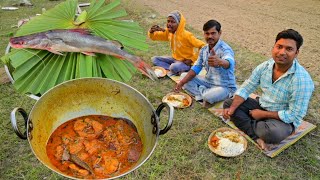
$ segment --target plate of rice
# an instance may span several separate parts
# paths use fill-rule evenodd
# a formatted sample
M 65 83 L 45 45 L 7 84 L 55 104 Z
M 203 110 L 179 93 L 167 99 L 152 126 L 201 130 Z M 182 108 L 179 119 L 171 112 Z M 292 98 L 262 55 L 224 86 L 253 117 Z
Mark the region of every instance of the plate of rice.
M 174 107 L 179 108 L 184 108 L 189 107 L 192 103 L 192 99 L 188 94 L 181 92 L 172 92 L 163 97 L 162 102 L 168 103 Z
M 246 150 L 247 146 L 247 141 L 240 133 L 233 129 L 224 127 L 216 130 L 211 133 L 208 139 L 208 145 L 211 151 L 220 156 L 227 157 L 233 157 L 237 156 L 241 154 Z
M 151 68 L 155 71 L 154 72 L 158 78 L 160 78 L 166 76 L 167 72 L 163 67 L 158 66 L 155 66 Z

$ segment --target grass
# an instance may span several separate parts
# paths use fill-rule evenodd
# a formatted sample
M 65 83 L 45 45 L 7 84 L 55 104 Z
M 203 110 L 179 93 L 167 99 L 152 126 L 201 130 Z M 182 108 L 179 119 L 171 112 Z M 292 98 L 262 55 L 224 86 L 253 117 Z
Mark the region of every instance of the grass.
M 319 128 L 313 131 L 276 157 L 272 159 L 266 156 L 250 143 L 246 152 L 240 156 L 233 158 L 222 158 L 212 154 L 206 144 L 208 136 L 214 129 L 228 126 L 195 102 L 189 109 L 175 110 L 174 122 L 172 128 L 165 134 L 159 137 L 157 146 L 150 159 L 143 164 L 140 168 L 126 176 L 122 179 L 320 179 L 320 157 Z M 53 172 L 40 163 L 31 150 L 27 141 L 19 139 L 12 130 L 9 118 L 11 110 L 15 107 L 23 107 L 29 113 L 35 101 L 25 95 L 18 94 L 10 83 L 0 85 L 0 167 L 0 179 L 64 179 L 63 177 Z M 4 51 L 11 34 L 18 30 L 14 27 L 20 19 L 28 17 L 40 12 L 42 7 L 48 9 L 62 1 L 33 0 L 34 7 L 22 7 L 16 11 L 0 11 L 0 56 L 4 55 Z M 137 73 L 128 84 L 136 89 L 146 96 L 155 108 L 160 104 L 163 96 L 172 90 L 175 84 L 169 78 L 164 78 L 159 81 L 153 82 Z M 246 79 L 257 64 L 267 59 L 267 57 L 248 51 L 239 45 L 228 42 L 233 48 L 236 54 L 237 64 L 236 76 L 239 84 Z M 138 22 L 147 31 L 152 24 L 163 24 L 165 19 L 152 10 L 134 6 L 132 1 L 125 1 L 125 6 L 130 18 Z M 150 58 L 155 55 L 170 54 L 167 43 L 147 41 L 150 47 L 148 52 L 136 52 L 151 64 Z M 319 103 L 313 97 L 310 107 L 309 114 L 305 119 L 319 126 Z M 201 31 L 188 27 L 197 37 L 202 37 Z M 161 125 L 165 126 L 166 118 L 165 113 L 161 117 Z M 7 5 L 5 1 L 0 1 L 1 6 Z M 151 18 L 151 14 L 156 14 L 156 18 Z M 318 89 L 314 96 L 319 97 Z

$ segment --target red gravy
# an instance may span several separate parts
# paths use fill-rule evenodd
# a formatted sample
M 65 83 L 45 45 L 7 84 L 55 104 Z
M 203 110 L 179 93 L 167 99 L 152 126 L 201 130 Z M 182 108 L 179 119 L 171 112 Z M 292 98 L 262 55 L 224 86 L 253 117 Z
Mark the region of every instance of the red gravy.
M 88 115 L 70 120 L 59 126 L 51 135 L 46 146 L 47 154 L 52 164 L 65 174 L 73 177 L 87 179 L 99 179 L 108 178 L 119 175 L 129 170 L 139 159 L 142 151 L 143 145 L 135 127 L 131 121 L 124 119 L 98 115 Z

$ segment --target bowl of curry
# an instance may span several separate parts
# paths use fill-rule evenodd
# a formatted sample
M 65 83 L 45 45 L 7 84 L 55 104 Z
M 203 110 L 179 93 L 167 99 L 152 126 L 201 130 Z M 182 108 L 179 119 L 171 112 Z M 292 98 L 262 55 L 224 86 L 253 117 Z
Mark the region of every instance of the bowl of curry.
M 173 107 L 165 103 L 161 103 L 155 110 L 151 103 L 139 92 L 126 84 L 116 81 L 103 78 L 82 78 L 65 82 L 51 89 L 41 96 L 39 100 L 34 105 L 29 115 L 21 108 L 15 108 L 11 114 L 11 122 L 14 130 L 19 137 L 23 139 L 27 139 L 33 152 L 37 159 L 50 169 L 55 172 L 65 177 L 73 179 L 114 179 L 125 175 L 140 167 L 152 154 L 156 146 L 159 136 L 166 133 L 171 127 L 173 116 Z M 160 129 L 159 125 L 161 112 L 164 108 L 168 108 L 168 121 L 165 127 Z M 26 128 L 24 133 L 18 128 L 16 114 L 19 113 L 24 117 Z

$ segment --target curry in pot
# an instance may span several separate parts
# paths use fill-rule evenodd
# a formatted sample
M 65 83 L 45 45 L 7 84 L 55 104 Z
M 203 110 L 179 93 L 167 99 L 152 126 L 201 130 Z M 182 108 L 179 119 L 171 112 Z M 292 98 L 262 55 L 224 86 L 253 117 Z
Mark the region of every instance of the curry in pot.
M 46 146 L 47 154 L 52 164 L 65 174 L 78 178 L 89 179 L 99 179 L 108 178 L 119 175 L 129 170 L 138 160 L 141 154 L 143 145 L 135 127 L 131 121 L 125 119 L 99 115 L 91 115 L 77 118 L 68 121 L 58 127 L 51 135 Z

